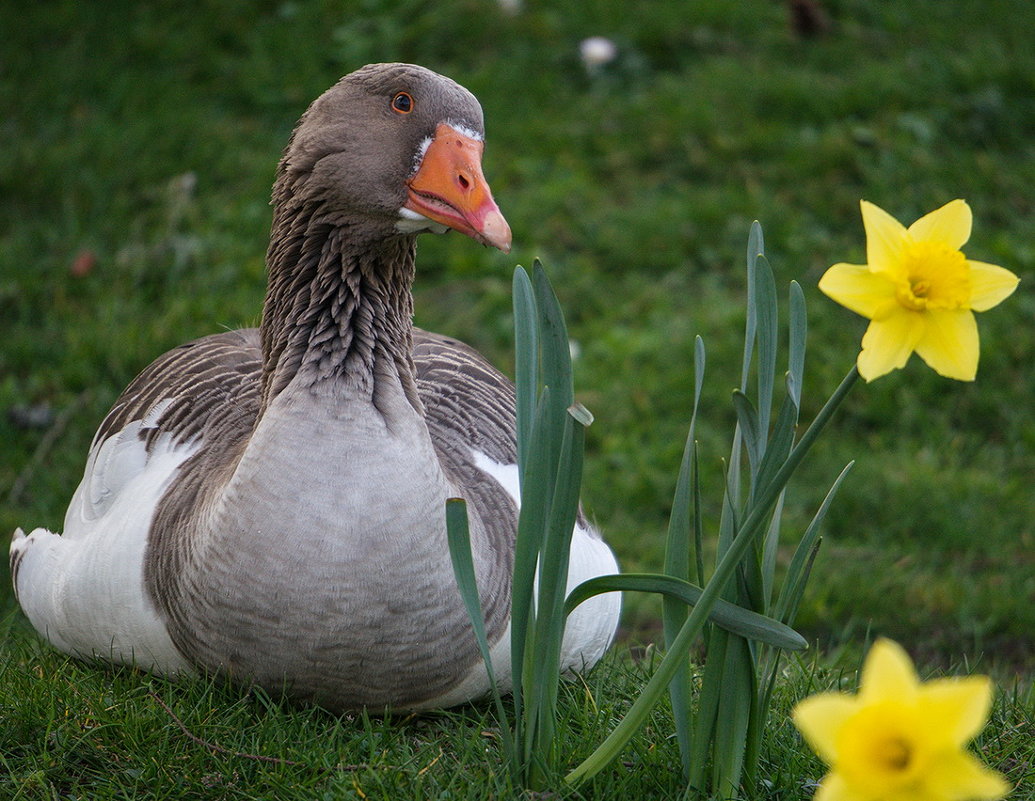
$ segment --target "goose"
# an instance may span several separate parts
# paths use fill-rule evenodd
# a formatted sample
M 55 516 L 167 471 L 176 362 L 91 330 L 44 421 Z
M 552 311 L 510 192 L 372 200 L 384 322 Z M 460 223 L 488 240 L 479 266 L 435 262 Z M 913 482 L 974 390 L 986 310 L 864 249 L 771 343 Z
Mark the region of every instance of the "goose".
M 16 597 L 29 622 L 54 648 L 76 657 L 128 664 L 167 676 L 221 675 L 339 711 L 366 708 L 424 709 L 456 705 L 486 695 L 490 685 L 452 571 L 445 530 L 445 499 L 468 499 L 472 547 L 494 672 L 508 690 L 511 572 L 519 504 L 513 384 L 475 351 L 455 339 L 421 330 L 412 324 L 415 241 L 419 233 L 453 230 L 508 253 L 512 235 L 483 175 L 484 115 L 474 96 L 452 80 L 413 64 L 374 64 L 350 73 L 312 103 L 295 128 L 278 166 L 272 195 L 273 215 L 267 258 L 268 286 L 259 327 L 207 336 L 169 351 L 145 368 L 120 396 L 98 429 L 60 534 L 42 528 L 14 534 L 9 554 Z M 599 660 L 615 635 L 621 602 L 612 593 L 582 604 L 566 622 L 562 662 L 564 671 L 584 670 Z M 570 549 L 568 586 L 617 570 L 614 554 L 580 512 Z

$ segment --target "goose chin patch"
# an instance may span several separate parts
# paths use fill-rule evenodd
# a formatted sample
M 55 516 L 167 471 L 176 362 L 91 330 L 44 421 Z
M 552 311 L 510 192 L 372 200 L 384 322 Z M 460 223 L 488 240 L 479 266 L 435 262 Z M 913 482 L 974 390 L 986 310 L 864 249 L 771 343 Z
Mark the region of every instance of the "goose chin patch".
M 397 231 L 404 234 L 427 232 L 440 234 L 450 230 L 448 226 L 430 219 L 410 208 L 403 207 L 399 209 L 399 218 L 395 225 Z

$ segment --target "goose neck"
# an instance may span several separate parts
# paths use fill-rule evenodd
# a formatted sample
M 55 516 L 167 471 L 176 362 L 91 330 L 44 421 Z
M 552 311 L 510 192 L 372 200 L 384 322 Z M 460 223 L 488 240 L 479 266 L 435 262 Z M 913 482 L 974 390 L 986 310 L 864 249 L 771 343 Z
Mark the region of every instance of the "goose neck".
M 263 355 L 263 410 L 290 383 L 318 393 L 322 390 L 339 390 L 377 402 L 377 396 L 400 387 L 412 407 L 419 409 L 412 356 L 412 284 L 414 272 L 415 236 L 395 235 L 381 238 L 365 235 L 360 226 L 325 221 L 314 215 L 294 222 L 286 232 L 276 222 L 267 257 L 269 280 L 261 327 Z

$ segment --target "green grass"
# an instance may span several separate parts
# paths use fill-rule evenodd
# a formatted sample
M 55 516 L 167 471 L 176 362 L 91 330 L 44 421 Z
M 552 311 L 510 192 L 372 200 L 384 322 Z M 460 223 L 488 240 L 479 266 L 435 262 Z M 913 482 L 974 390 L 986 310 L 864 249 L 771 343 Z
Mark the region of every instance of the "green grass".
M 659 706 L 615 765 L 576 790 L 523 794 L 511 785 L 499 736 L 499 722 L 488 704 L 416 716 L 374 717 L 360 714 L 332 715 L 316 708 L 301 708 L 259 691 L 246 692 L 212 681 L 170 682 L 128 669 L 85 665 L 45 649 L 23 631 L 12 630 L 10 617 L 0 628 L 11 636 L 8 659 L 0 669 L 0 798 L 22 801 L 65 799 L 157 801 L 161 799 L 275 799 L 279 801 L 406 798 L 483 801 L 489 798 L 567 799 L 680 798 L 683 789 L 668 705 Z M 786 714 L 795 700 L 822 687 L 855 691 L 854 674 L 841 663 L 818 667 L 807 660 L 787 667 L 774 700 L 774 724 L 768 729 L 762 750 L 763 798 L 790 801 L 805 797 L 825 769 L 803 746 Z M 585 680 L 561 683 L 557 740 L 572 762 L 587 756 L 603 728 L 612 728 L 655 665 L 652 652 L 634 661 L 626 649 L 617 649 Z M 973 748 L 1021 787 L 1011 799 L 1035 799 L 1032 730 L 1035 725 L 1035 695 L 1028 689 L 1006 689 L 998 700 L 990 726 Z
M 856 391 L 793 483 L 787 518 L 804 526 L 844 462 L 858 460 L 834 505 L 798 623 L 830 653 L 879 632 L 899 639 L 924 664 L 995 672 L 1006 688 L 1035 676 L 1035 530 L 1029 510 L 1035 463 L 1034 371 L 1035 61 L 1029 37 L 1035 13 L 1028 0 L 952 3 L 827 1 L 835 27 L 827 37 L 804 41 L 791 31 L 783 4 L 764 0 L 644 3 L 601 0 L 574 5 L 528 0 L 525 12 L 508 17 L 490 0 L 319 3 L 230 1 L 189 6 L 174 3 L 28 4 L 4 33 L 0 73 L 0 527 L 60 526 L 95 427 L 122 387 L 157 354 L 192 337 L 256 322 L 262 303 L 269 189 L 277 159 L 298 116 L 333 80 L 370 60 L 413 60 L 454 76 L 481 97 L 490 129 L 485 169 L 515 235 L 515 251 L 504 257 L 457 235 L 420 240 L 417 324 L 461 337 L 509 371 L 512 363 L 510 289 L 513 265 L 543 258 L 578 346 L 575 394 L 597 418 L 588 431 L 583 499 L 628 570 L 656 570 L 689 415 L 694 334 L 708 346 L 708 374 L 698 427 L 705 496 L 715 504 L 706 522 L 716 526 L 743 330 L 743 246 L 751 219 L 761 219 L 779 287 L 800 280 L 810 307 L 810 337 L 802 419 L 807 422 L 853 360 L 865 322 L 822 298 L 814 285 L 829 263 L 864 260 L 858 198 L 871 200 L 907 222 L 957 196 L 968 199 L 977 219 L 967 255 L 1006 266 L 1023 278 L 1016 296 L 980 319 L 983 363 L 973 386 L 941 380 L 919 363 Z M 204 754 L 184 761 L 194 779 L 176 767 L 190 750 L 147 699 L 146 681 L 185 714 L 208 697 L 219 741 L 246 716 L 258 741 L 230 740 L 236 750 L 277 749 L 277 726 L 316 726 L 312 741 L 341 736 L 342 746 L 363 727 L 214 688 L 169 686 L 128 672 L 96 673 L 39 650 L 18 626 L 0 655 L 3 719 L 21 720 L 20 781 L 41 770 L 38 798 L 119 765 L 105 748 L 145 777 L 110 790 L 115 798 L 157 786 L 159 769 L 186 783 L 214 773 L 225 783 L 198 798 L 278 794 L 283 770 Z M 580 68 L 577 42 L 594 33 L 614 38 L 621 57 L 593 79 Z M 631 599 L 622 631 L 634 644 L 659 638 L 660 604 Z M 93 745 L 137 717 L 140 746 Z M 346 798 L 355 777 L 307 775 Z M 37 428 L 18 423 L 18 412 L 45 407 L 55 416 Z M 465 714 L 433 718 L 432 727 L 479 725 Z M 70 271 L 81 252 L 96 258 L 85 278 Z M 14 609 L 5 572 L 0 573 L 0 610 Z M 161 742 L 172 748 L 152 764 L 141 755 Z M 94 733 L 74 728 L 93 719 L 117 723 Z M 592 680 L 629 688 L 620 670 Z M 1022 725 L 1030 700 L 1004 712 Z M 661 735 L 637 742 L 671 749 Z M 601 691 L 599 705 L 628 702 Z M 430 764 L 435 747 L 408 765 Z M 12 765 L 11 734 L 0 753 Z M 464 771 L 489 770 L 479 756 Z M 47 740 L 48 720 L 64 739 Z

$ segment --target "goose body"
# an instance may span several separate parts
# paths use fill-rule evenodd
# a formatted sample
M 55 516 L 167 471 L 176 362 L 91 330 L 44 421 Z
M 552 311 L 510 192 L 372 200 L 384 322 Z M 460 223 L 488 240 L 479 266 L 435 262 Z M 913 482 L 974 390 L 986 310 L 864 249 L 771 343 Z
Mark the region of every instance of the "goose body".
M 453 228 L 485 244 L 509 250 L 510 232 L 480 171 L 484 124 L 476 99 L 452 81 L 413 65 L 371 65 L 347 76 L 314 102 L 297 126 L 280 164 L 273 195 L 274 219 L 268 255 L 269 284 L 261 327 L 209 336 L 167 352 L 144 370 L 121 395 L 97 432 L 60 535 L 43 529 L 16 533 L 11 546 L 12 576 L 20 606 L 39 633 L 63 653 L 136 665 L 165 675 L 219 673 L 338 709 L 367 707 L 424 708 L 454 705 L 483 695 L 489 686 L 453 576 L 445 535 L 444 500 L 458 496 L 468 499 L 473 553 L 496 675 L 506 684 L 509 672 L 509 596 L 518 504 L 513 385 L 465 344 L 411 326 L 415 236 Z M 612 640 L 620 611 L 617 596 L 603 595 L 580 606 L 567 622 L 562 668 L 577 671 L 596 663 Z M 618 569 L 611 550 L 580 515 L 570 548 L 569 585 Z

